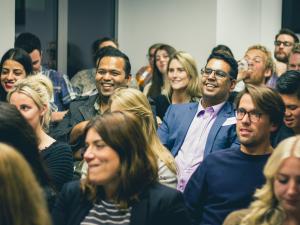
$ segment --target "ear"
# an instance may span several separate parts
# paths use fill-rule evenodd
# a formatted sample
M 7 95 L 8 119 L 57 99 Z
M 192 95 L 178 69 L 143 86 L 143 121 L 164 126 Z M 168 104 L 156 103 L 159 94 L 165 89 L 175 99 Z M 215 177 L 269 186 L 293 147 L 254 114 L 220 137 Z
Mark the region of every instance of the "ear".
M 43 105 L 41 109 L 40 110 L 40 115 L 43 116 L 45 115 L 48 110 L 48 106 L 47 105 Z
M 235 81 L 237 80 L 233 79 L 229 81 L 231 82 L 230 85 L 230 92 L 232 92 L 233 91 L 235 87 L 237 82 Z
M 130 74 L 128 75 L 127 76 L 126 81 L 126 85 L 130 85 L 131 79 L 132 79 L 132 75 Z
M 271 133 L 274 132 L 279 128 L 278 125 L 273 124 L 275 123 L 271 123 L 270 131 Z
M 266 69 L 264 73 L 264 77 L 267 78 L 272 76 L 272 70 L 270 69 Z

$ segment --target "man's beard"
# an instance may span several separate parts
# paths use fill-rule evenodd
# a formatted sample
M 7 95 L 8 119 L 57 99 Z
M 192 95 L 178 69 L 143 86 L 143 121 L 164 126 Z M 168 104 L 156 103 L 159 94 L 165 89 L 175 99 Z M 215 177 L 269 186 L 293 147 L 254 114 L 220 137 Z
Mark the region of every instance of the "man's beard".
M 281 54 L 278 54 L 278 52 L 275 52 L 274 54 L 274 58 L 275 57 L 277 61 L 287 64 L 288 62 L 288 57 L 285 53 Z

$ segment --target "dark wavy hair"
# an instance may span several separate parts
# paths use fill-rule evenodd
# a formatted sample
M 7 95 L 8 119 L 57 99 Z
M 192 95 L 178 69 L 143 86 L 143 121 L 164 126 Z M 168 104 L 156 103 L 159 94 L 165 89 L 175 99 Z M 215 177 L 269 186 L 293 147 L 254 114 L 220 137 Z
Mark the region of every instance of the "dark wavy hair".
M 95 129 L 104 142 L 116 152 L 120 159 L 119 180 L 119 184 L 114 195 L 115 199 L 120 205 L 122 207 L 127 207 L 137 200 L 140 194 L 152 184 L 157 181 L 158 173 L 156 158 L 151 150 L 147 148 L 148 144 L 139 120 L 135 115 L 128 112 L 110 112 L 94 118 L 89 122 L 85 130 L 85 136 L 90 129 Z M 104 192 L 102 186 L 91 183 L 88 178 L 83 181 L 81 186 L 83 190 L 91 200 L 95 201 L 104 198 Z
M 18 150 L 23 156 L 31 167 L 35 175 L 41 186 L 46 186 L 50 185 L 49 177 L 44 166 L 40 157 L 38 146 L 38 142 L 37 138 L 33 129 L 30 125 L 18 110 L 15 106 L 5 102 L 0 102 L 0 142 L 5 143 L 12 146 Z
M 23 66 L 26 73 L 26 77 L 27 75 L 31 75 L 33 72 L 32 62 L 31 58 L 28 54 L 27 52 L 22 49 L 18 48 L 11 48 L 3 55 L 0 64 L 0 70 L 2 75 L 2 71 L 3 65 L 4 64 L 6 60 L 11 60 L 15 61 L 19 63 Z M 0 100 L 2 101 L 6 101 L 6 92 L 2 86 L 1 84 L 0 87 Z
M 169 45 L 165 44 L 161 45 L 156 49 L 154 56 L 154 59 L 153 74 L 150 88 L 148 94 L 147 92 L 147 97 L 151 97 L 153 99 L 160 95 L 161 93 L 161 88 L 163 87 L 164 83 L 164 76 L 159 70 L 156 63 L 156 58 L 157 52 L 161 50 L 165 50 L 170 58 L 172 57 L 172 56 L 176 51 L 176 49 Z

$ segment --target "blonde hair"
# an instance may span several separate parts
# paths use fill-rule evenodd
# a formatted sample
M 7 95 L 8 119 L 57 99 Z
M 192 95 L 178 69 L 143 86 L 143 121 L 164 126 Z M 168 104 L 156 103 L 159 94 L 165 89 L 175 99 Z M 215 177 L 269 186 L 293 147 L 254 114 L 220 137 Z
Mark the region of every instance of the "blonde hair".
M 30 167 L 22 156 L 13 148 L 0 142 L 0 200 L 0 225 L 49 225 L 51 224 L 43 192 L 35 178 Z
M 171 57 L 168 63 L 167 72 L 168 73 L 170 65 L 170 63 L 174 60 L 178 60 L 181 65 L 186 72 L 190 80 L 186 89 L 186 94 L 192 98 L 201 98 L 200 79 L 196 63 L 193 57 L 188 53 L 181 51 L 176 51 Z M 171 98 L 173 90 L 172 89 L 170 85 L 168 88 L 168 96 Z
M 279 169 L 284 161 L 285 160 L 290 157 L 295 157 L 300 159 L 300 135 L 297 135 L 284 140 L 277 146 L 267 162 L 264 169 L 264 174 L 266 178 L 266 184 L 262 188 L 257 190 L 254 195 L 256 200 L 250 205 L 250 213 L 241 220 L 241 225 L 282 225 L 286 217 L 285 213 L 274 193 L 274 181 Z
M 51 118 L 50 102 L 53 96 L 53 86 L 51 80 L 45 76 L 40 74 L 35 75 L 29 76 L 24 79 L 18 80 L 13 88 L 8 94 L 7 99 L 9 103 L 12 94 L 16 92 L 24 94 L 32 99 L 35 103 L 39 109 L 41 109 L 45 106 L 47 106 L 47 110 L 43 117 L 42 117 L 40 122 L 42 127 L 45 131 L 48 129 Z
M 168 168 L 174 173 L 177 171 L 175 161 L 173 157 L 169 151 L 162 145 L 157 135 L 156 130 L 153 113 L 152 112 L 151 107 L 146 97 L 143 93 L 138 90 L 131 88 L 117 88 L 114 92 L 110 99 L 110 106 L 113 102 L 113 104 L 118 106 L 118 110 L 124 110 L 132 113 L 136 115 L 140 119 L 142 127 L 144 134 L 148 139 L 149 146 L 151 150 L 156 156 L 158 158 L 165 163 Z
M 247 49 L 246 53 L 250 51 L 251 50 L 258 50 L 264 53 L 266 57 L 266 60 L 265 69 L 270 69 L 272 73 L 275 71 L 275 64 L 273 59 L 272 56 L 271 52 L 264 46 L 259 44 L 251 46 Z

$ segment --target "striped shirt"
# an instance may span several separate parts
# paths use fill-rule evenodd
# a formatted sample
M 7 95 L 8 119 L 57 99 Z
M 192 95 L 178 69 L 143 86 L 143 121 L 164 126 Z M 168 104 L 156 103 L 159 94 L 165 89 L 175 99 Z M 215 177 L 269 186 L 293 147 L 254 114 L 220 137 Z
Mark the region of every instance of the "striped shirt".
M 81 223 L 81 225 L 98 225 L 102 224 L 109 225 L 129 225 L 130 223 L 131 211 L 131 207 L 126 209 L 122 209 L 118 208 L 118 204 L 116 204 L 108 202 L 101 200 L 99 203 L 95 203 L 93 207 L 85 218 Z

